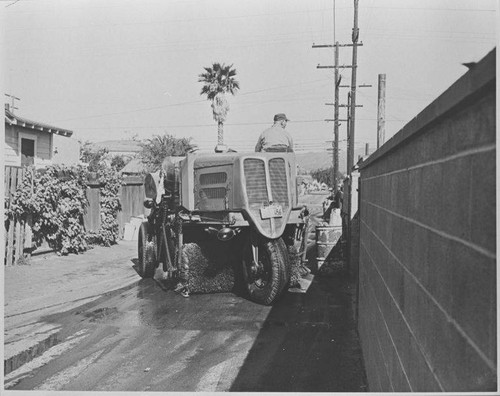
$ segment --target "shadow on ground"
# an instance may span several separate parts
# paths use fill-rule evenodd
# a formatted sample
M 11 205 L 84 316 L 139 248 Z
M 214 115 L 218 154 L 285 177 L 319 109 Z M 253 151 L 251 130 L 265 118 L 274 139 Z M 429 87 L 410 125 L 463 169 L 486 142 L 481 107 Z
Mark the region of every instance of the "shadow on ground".
M 306 294 L 287 293 L 271 310 L 242 367 L 230 390 L 234 391 L 269 392 L 275 391 L 286 392 L 366 392 L 366 380 L 359 341 L 352 313 L 352 302 L 355 291 L 354 285 L 347 277 L 339 275 L 335 277 L 316 277 Z

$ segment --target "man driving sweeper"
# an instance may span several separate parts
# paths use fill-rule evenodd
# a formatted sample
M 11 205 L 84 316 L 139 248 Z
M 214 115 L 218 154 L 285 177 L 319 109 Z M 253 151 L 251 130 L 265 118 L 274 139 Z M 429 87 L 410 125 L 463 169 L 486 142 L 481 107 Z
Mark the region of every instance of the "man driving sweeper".
M 255 150 L 257 152 L 293 152 L 293 140 L 290 134 L 285 129 L 289 120 L 284 113 L 279 113 L 274 116 L 274 124 L 269 128 L 262 132 L 258 140 Z

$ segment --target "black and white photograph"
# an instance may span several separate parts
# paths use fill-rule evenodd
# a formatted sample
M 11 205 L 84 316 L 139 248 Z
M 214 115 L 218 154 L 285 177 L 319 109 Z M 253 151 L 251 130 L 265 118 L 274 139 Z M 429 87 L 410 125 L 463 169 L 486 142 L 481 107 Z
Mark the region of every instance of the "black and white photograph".
M 80 394 L 245 393 L 498 394 L 497 186 L 497 37 L 499 6 L 498 0 L 0 0 L 0 91 L 5 102 L 1 161 L 3 194 L 2 345 L 3 362 L 1 394 Z

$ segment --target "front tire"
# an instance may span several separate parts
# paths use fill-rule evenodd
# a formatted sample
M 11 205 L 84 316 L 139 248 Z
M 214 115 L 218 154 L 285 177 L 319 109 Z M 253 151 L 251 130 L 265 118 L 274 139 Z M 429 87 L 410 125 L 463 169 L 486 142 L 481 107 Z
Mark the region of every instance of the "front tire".
M 138 273 L 143 278 L 153 278 L 157 265 L 157 247 L 156 236 L 150 234 L 151 225 L 146 221 L 141 224 L 139 229 L 138 238 Z
M 287 249 L 282 239 L 280 238 L 275 240 L 263 239 L 259 239 L 258 246 L 259 263 L 254 263 L 250 240 L 246 245 L 243 251 L 242 270 L 243 268 L 243 281 L 247 296 L 250 300 L 263 305 L 271 305 L 278 299 L 289 280 L 289 271 L 286 269 L 289 267 Z

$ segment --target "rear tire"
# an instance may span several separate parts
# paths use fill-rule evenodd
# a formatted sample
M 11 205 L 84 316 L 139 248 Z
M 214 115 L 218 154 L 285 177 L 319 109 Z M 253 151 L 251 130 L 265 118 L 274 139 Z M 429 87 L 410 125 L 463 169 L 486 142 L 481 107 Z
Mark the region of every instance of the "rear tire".
M 140 225 L 138 236 L 138 273 L 143 278 L 153 278 L 158 263 L 157 260 L 157 245 L 156 236 L 150 233 L 151 227 L 149 223 L 146 221 Z
M 287 249 L 282 239 L 280 238 L 275 240 L 261 239 L 258 244 L 259 258 L 259 264 L 255 270 L 250 240 L 246 245 L 243 251 L 242 269 L 243 277 L 243 281 L 247 295 L 250 300 L 263 305 L 271 305 L 279 298 L 288 281 L 289 274 L 288 267 L 289 267 Z

